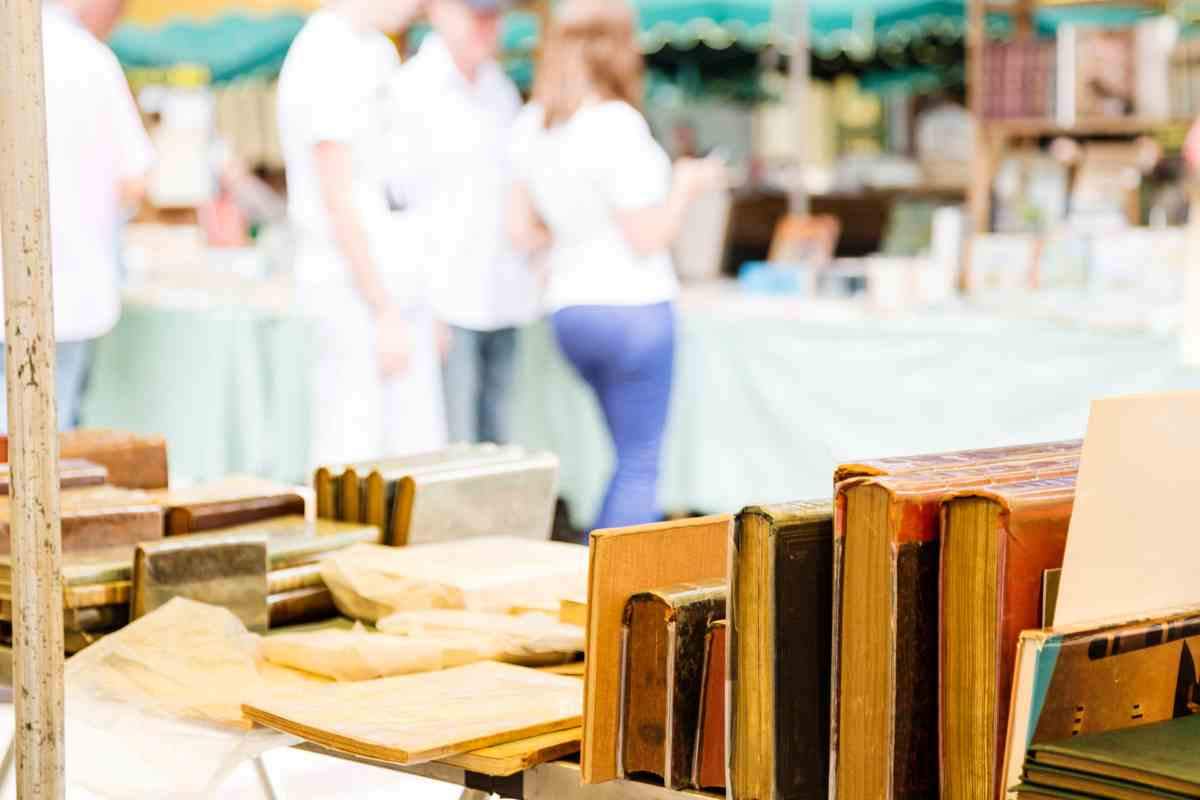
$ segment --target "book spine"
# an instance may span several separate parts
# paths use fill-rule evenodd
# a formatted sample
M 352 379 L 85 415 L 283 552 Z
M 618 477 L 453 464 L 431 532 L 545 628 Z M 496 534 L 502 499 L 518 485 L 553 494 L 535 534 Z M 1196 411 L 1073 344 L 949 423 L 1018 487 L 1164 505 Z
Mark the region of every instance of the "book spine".
M 939 543 L 935 540 L 903 543 L 896 547 L 893 565 L 894 573 L 894 708 L 893 797 L 897 800 L 916 800 L 937 796 L 939 782 L 938 759 L 938 617 Z

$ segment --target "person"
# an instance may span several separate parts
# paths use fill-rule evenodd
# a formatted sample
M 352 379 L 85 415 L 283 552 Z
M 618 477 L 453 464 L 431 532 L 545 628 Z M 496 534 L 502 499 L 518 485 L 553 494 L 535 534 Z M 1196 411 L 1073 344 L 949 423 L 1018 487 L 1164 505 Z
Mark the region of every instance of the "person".
M 661 516 L 657 501 L 659 465 L 673 379 L 676 326 L 674 304 L 678 288 L 668 248 L 681 229 L 687 209 L 695 197 L 720 185 L 726 177 L 723 165 L 714 160 L 681 160 L 674 168 L 640 112 L 643 65 L 636 46 L 634 16 L 626 0 L 568 0 L 561 7 L 548 38 L 531 105 L 520 116 L 514 134 L 514 160 L 517 178 L 510 207 L 510 233 L 527 252 L 546 248 L 549 274 L 546 296 L 559 349 L 596 394 L 616 449 L 616 464 L 595 528 L 617 527 L 653 521 Z
M 113 52 L 104 43 L 121 15 L 123 0 L 56 0 L 43 5 L 42 25 L 45 77 L 49 203 L 56 351 L 55 380 L 59 429 L 77 427 L 96 340 L 114 328 L 120 315 L 120 228 L 129 211 L 140 203 L 155 156 L 125 76 Z M 7 407 L 0 403 L 0 420 L 7 431 Z
M 424 39 L 418 52 L 401 68 L 391 86 L 394 145 L 393 191 L 404 203 L 408 222 L 414 230 L 412 251 L 422 253 L 434 278 L 434 305 L 437 316 L 447 326 L 448 344 L 444 374 L 450 436 L 454 440 L 505 443 L 511 439 L 510 422 L 518 327 L 533 320 L 537 312 L 536 280 L 507 237 L 504 209 L 511 187 L 509 156 L 511 128 L 521 107 L 521 95 L 496 61 L 502 14 L 509 4 L 506 0 L 433 0 L 428 13 L 434 31 Z
M 386 85 L 400 65 L 397 50 L 386 34 L 403 30 L 423 9 L 423 0 L 336 0 L 311 15 L 288 51 L 278 83 L 278 119 L 288 182 L 288 211 L 296 242 L 295 269 L 299 301 L 317 320 L 312 409 L 313 429 L 310 457 L 315 464 L 345 463 L 435 449 L 445 443 L 445 421 L 433 324 L 418 267 L 398 245 L 382 162 L 387 153 Z

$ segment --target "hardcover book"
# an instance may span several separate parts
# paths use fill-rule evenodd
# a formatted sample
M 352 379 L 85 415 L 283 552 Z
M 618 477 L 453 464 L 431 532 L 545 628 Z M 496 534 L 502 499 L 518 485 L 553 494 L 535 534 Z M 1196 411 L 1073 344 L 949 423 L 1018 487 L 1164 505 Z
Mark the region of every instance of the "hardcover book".
M 82 459 L 105 467 L 108 474 L 108 482 L 114 486 L 132 489 L 162 489 L 168 486 L 168 461 L 166 440 L 160 436 L 141 436 L 133 433 L 113 430 L 85 430 L 60 433 L 60 459 Z
M 152 497 L 163 505 L 166 519 L 166 532 L 168 536 L 203 532 L 242 525 L 282 516 L 305 516 L 307 506 L 304 496 L 295 488 L 274 482 L 248 476 L 234 476 L 184 489 L 172 489 L 151 493 Z
M 626 606 L 623 625 L 624 656 L 621 739 L 622 777 L 654 776 L 674 790 L 690 786 L 702 687 L 705 640 L 710 623 L 725 616 L 727 584 L 724 579 L 696 584 L 682 584 L 634 595 Z
M 833 556 L 833 505 L 827 501 L 749 508 L 738 514 L 731 544 L 731 571 L 729 652 L 730 710 L 730 774 L 732 798 L 762 800 L 825 796 L 828 792 Z
M 1039 627 L 1045 571 L 1061 566 L 1075 492 L 1075 478 L 1068 477 L 962 491 L 950 499 L 942 507 L 941 540 L 940 737 L 941 797 L 947 800 L 992 800 L 1000 794 L 1004 743 L 1012 683 L 1012 668 L 1021 631 Z
M 710 625 L 707 636 L 696 748 L 693 770 L 693 785 L 702 790 L 719 791 L 723 796 L 727 785 L 727 684 L 728 620 L 717 620 Z

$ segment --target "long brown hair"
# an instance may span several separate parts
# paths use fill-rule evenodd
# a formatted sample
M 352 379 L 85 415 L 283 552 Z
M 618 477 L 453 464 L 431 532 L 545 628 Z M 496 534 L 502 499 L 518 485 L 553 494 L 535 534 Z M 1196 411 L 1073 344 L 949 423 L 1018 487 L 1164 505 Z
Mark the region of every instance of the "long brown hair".
M 622 100 L 640 110 L 643 96 L 644 63 L 636 42 L 636 17 L 627 0 L 566 0 L 559 10 L 546 38 L 533 91 L 533 100 L 543 107 L 547 129 L 571 119 L 590 94 L 605 100 Z

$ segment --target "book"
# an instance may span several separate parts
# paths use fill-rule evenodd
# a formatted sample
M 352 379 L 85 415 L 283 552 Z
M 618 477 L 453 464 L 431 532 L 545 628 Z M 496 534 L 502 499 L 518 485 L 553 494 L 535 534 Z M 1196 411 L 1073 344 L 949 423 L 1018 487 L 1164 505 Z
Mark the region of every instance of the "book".
M 561 623 L 553 616 L 537 612 L 511 614 L 438 608 L 414 611 L 401 611 L 381 619 L 375 628 L 389 635 L 438 639 L 450 639 L 473 643 L 485 652 L 487 659 L 528 666 L 551 666 L 572 663 L 584 649 L 584 629 L 578 626 Z
M 730 772 L 732 796 L 765 800 L 826 795 L 828 786 L 833 560 L 833 506 L 829 501 L 747 508 L 737 516 L 730 551 Z
M 167 489 L 149 493 L 152 498 L 164 506 L 167 536 L 204 532 L 241 525 L 282 516 L 306 516 L 307 507 L 305 498 L 299 489 L 282 484 L 249 476 L 232 476 L 185 488 Z
M 1124 616 L 1186 605 L 1197 599 L 1195 572 L 1190 565 L 1199 550 L 1189 528 L 1179 521 L 1191 518 L 1190 498 L 1200 493 L 1200 477 L 1192 463 L 1200 447 L 1200 391 L 1101 399 L 1092 404 L 1079 474 L 1078 495 L 1065 554 L 1056 614 L 1058 624 L 1083 623 L 1093 619 Z
M 937 744 L 938 704 L 937 680 L 940 503 L 955 493 L 968 488 L 1071 475 L 1078 469 L 1077 457 L 1064 457 L 984 465 L 949 471 L 862 479 L 839 484 L 835 503 L 833 693 L 831 715 L 832 791 L 841 797 L 918 798 L 938 792 Z
M 1101 796 L 1122 785 L 1131 790 L 1156 790 L 1183 797 L 1200 797 L 1200 715 L 1191 715 L 1168 721 L 1103 733 L 1075 737 L 1031 747 L 1026 764 L 1027 782 L 1035 784 L 1056 774 L 1042 768 L 1047 767 L 1074 773 L 1078 784 L 1068 788 Z
M 163 489 L 169 485 L 167 442 L 162 436 L 143 436 L 130 432 L 96 429 L 82 429 L 60 434 L 59 459 L 83 459 L 105 467 L 108 474 L 108 482 L 114 486 L 132 489 Z
M 60 494 L 62 552 L 67 553 L 156 540 L 163 538 L 163 513 L 161 507 L 154 503 L 146 493 L 108 486 L 64 490 Z M 10 517 L 12 510 L 10 497 L 0 497 L 0 555 L 7 555 L 11 552 Z
M 1074 475 L 1060 478 L 962 491 L 942 505 L 940 573 L 940 763 L 941 797 L 950 800 L 971 798 L 990 800 L 1000 794 L 1004 743 L 1012 683 L 1012 667 L 1021 630 L 1039 628 L 1045 572 L 1061 565 L 1075 492 Z
M 557 608 L 563 596 L 576 596 L 587 583 L 587 549 L 574 544 L 495 536 L 400 548 L 361 544 L 328 556 L 322 562 L 322 577 L 345 616 L 372 623 L 397 612 L 436 609 L 509 612 L 513 610 L 546 607 Z
M 557 497 L 559 464 L 557 456 L 549 453 L 535 453 L 516 460 L 411 475 L 401 479 L 397 487 L 389 543 L 395 546 L 431 543 L 479 536 L 504 535 L 535 539 L 549 539 Z
M 706 639 L 704 668 L 692 778 L 693 785 L 702 790 L 719 791 L 723 796 L 727 785 L 726 739 L 728 620 L 717 620 L 710 624 Z
M 281 627 L 321 621 L 331 619 L 339 614 L 331 591 L 323 586 L 296 589 L 269 595 L 266 599 L 269 628 L 273 629 Z
M 728 567 L 728 550 L 732 521 L 730 516 L 714 516 L 592 532 L 590 551 L 590 568 L 587 574 L 588 613 L 583 744 L 581 754 L 581 772 L 583 783 L 601 783 L 618 778 L 620 712 L 621 636 L 624 609 L 629 599 L 637 593 L 672 584 L 726 579 Z
M 1061 797 L 1083 800 L 1159 800 L 1179 800 L 1183 795 L 1117 781 L 1028 762 L 1025 771 L 1025 781 L 1014 790 L 1018 798 Z
M 491 662 L 484 662 L 447 670 L 361 682 L 263 692 L 242 707 L 246 716 L 255 722 L 342 753 L 395 764 L 420 763 L 579 726 L 581 708 L 579 679 L 548 674 L 527 668 Z
M 107 469 L 100 465 L 81 459 L 62 459 L 59 463 L 60 489 L 71 489 L 104 485 L 107 481 Z M 0 463 L 0 495 L 10 495 L 11 481 L 10 465 L 6 463 Z
M 633 595 L 625 607 L 623 626 L 622 716 L 620 733 L 622 777 L 653 776 L 674 790 L 690 786 L 702 685 L 705 640 L 710 622 L 725 616 L 727 581 L 721 580 L 682 584 Z
M 1065 440 L 1056 442 L 957 451 L 925 455 L 889 457 L 846 462 L 837 467 L 834 477 L 835 485 L 853 478 L 895 475 L 928 471 L 952 470 L 986 464 L 996 464 L 1075 455 L 1081 452 L 1083 440 Z
M 1200 642 L 1200 605 L 1168 611 L 1114 618 L 1105 621 L 1022 632 L 1018 645 L 1003 768 L 1004 786 L 1011 787 L 1020 782 L 1027 749 L 1037 744 L 1160 722 L 1192 713 Z

